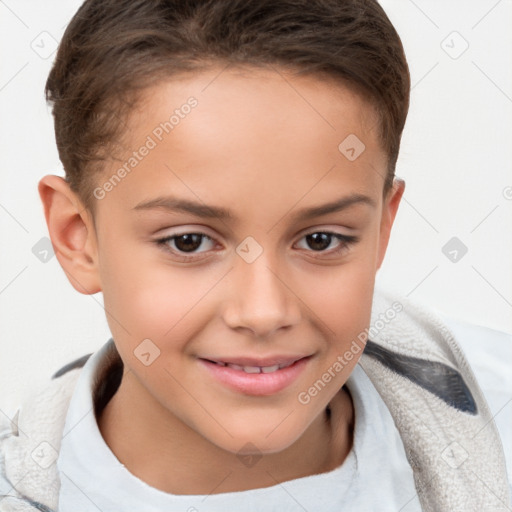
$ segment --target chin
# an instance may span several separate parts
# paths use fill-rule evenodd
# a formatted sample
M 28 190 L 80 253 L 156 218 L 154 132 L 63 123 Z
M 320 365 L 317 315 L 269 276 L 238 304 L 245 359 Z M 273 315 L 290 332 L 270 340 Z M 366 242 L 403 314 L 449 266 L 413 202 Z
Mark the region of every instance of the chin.
M 276 423 L 265 422 L 258 425 L 253 424 L 239 424 L 235 426 L 224 425 L 229 434 L 222 430 L 222 436 L 205 436 L 209 441 L 224 450 L 240 456 L 247 455 L 260 455 L 278 453 L 288 448 L 299 439 L 306 429 L 306 424 L 302 429 L 295 421 L 292 426 L 292 422 L 278 426 L 278 422 Z

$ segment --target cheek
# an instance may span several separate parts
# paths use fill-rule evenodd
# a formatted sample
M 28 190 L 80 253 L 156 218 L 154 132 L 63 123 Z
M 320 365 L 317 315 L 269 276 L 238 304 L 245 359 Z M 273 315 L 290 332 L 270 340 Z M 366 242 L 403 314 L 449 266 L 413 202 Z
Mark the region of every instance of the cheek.
M 362 251 L 354 255 L 353 259 L 345 264 L 335 267 L 325 268 L 312 274 L 304 273 L 301 287 L 303 300 L 323 325 L 323 329 L 328 339 L 335 337 L 346 342 L 348 338 L 366 328 L 370 320 L 371 309 L 374 287 L 375 273 L 374 260 L 369 252 L 362 256 Z
M 137 345 L 142 339 L 149 338 L 163 348 L 164 340 L 174 340 L 173 347 L 180 344 L 178 340 L 186 338 L 185 333 L 195 324 L 197 329 L 201 328 L 201 315 L 205 315 L 204 308 L 207 303 L 208 292 L 219 279 L 209 271 L 175 266 L 166 264 L 163 256 L 157 253 L 158 249 L 152 249 L 150 256 L 145 248 L 137 252 L 132 248 L 129 259 L 122 257 L 123 252 L 111 246 L 105 245 L 101 268 L 104 301 L 108 321 L 115 339 L 130 339 L 129 345 Z

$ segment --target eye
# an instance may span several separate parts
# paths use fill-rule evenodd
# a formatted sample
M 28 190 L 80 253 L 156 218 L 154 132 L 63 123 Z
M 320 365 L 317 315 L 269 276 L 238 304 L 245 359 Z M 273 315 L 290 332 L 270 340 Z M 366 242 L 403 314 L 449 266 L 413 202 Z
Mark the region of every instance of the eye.
M 300 247 L 303 248 L 310 249 L 314 252 L 333 254 L 337 254 L 347 249 L 352 245 L 359 241 L 358 237 L 351 235 L 346 235 L 339 233 L 327 231 L 320 231 L 314 232 L 305 235 L 301 240 L 305 240 L 308 247 Z M 332 246 L 333 241 L 335 245 L 334 249 L 327 251 L 328 248 Z
M 205 253 L 214 248 L 215 242 L 212 238 L 203 233 L 197 232 L 177 234 L 164 237 L 155 241 L 162 249 L 175 255 L 184 261 L 196 260 L 200 258 L 200 254 Z M 316 253 L 332 255 L 336 255 L 346 250 L 352 245 L 359 241 L 359 237 L 328 231 L 317 231 L 305 235 L 300 239 L 306 242 L 307 247 L 298 247 Z M 332 245 L 335 246 L 333 250 Z
M 203 233 L 197 233 L 185 233 L 177 235 L 172 235 L 156 240 L 156 243 L 164 249 L 180 256 L 184 256 L 185 260 L 195 259 L 194 257 L 186 256 L 186 254 L 196 254 L 206 252 L 213 247 L 209 247 L 202 251 L 198 251 L 199 248 L 204 247 L 204 242 L 207 241 L 206 245 L 214 246 L 214 240 L 205 234 Z

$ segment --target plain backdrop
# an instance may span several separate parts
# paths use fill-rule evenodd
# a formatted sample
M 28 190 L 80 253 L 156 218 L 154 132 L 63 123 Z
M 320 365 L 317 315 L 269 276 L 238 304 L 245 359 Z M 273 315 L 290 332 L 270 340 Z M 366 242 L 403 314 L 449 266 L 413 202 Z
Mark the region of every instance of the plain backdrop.
M 451 317 L 512 333 L 512 29 L 512 2 L 508 0 L 386 0 L 381 3 L 399 32 L 406 50 L 412 77 L 411 105 L 396 172 L 407 184 L 384 264 L 377 277 L 379 283 Z M 65 26 L 81 2 L 76 0 L 17 1 L 1 0 L 0 5 L 0 145 L 0 413 L 12 414 L 21 399 L 44 383 L 60 367 L 79 356 L 97 350 L 110 336 L 100 294 L 85 297 L 71 287 L 58 263 L 48 250 L 47 230 L 37 190 L 38 180 L 45 174 L 63 175 L 54 140 L 52 117 L 42 95 L 45 81 Z

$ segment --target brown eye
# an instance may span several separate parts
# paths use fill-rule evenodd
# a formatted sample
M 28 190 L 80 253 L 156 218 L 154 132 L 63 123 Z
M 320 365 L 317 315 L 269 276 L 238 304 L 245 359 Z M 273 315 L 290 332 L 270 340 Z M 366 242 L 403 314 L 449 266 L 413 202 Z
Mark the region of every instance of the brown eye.
M 214 246 L 214 240 L 205 234 L 203 233 L 182 233 L 184 234 L 172 235 L 156 240 L 157 245 L 162 247 L 167 251 L 179 257 L 191 254 L 190 258 L 201 255 L 206 252 Z M 206 241 L 206 248 L 204 246 Z M 209 242 L 210 247 L 207 246 Z M 204 250 L 197 250 L 201 248 Z
M 189 234 L 185 234 L 173 237 L 176 248 L 181 251 L 186 252 L 192 252 L 196 250 L 201 246 L 203 235 L 195 233 L 191 233 Z
M 305 244 L 299 248 L 308 250 L 311 252 L 315 252 L 328 255 L 334 255 L 349 248 L 353 244 L 359 241 L 358 237 L 354 236 L 344 235 L 340 233 L 326 231 L 324 232 L 314 232 L 305 235 L 301 240 L 305 240 Z
M 316 251 L 324 250 L 328 248 L 332 240 L 333 236 L 328 233 L 314 233 L 306 236 L 306 240 L 310 248 Z

